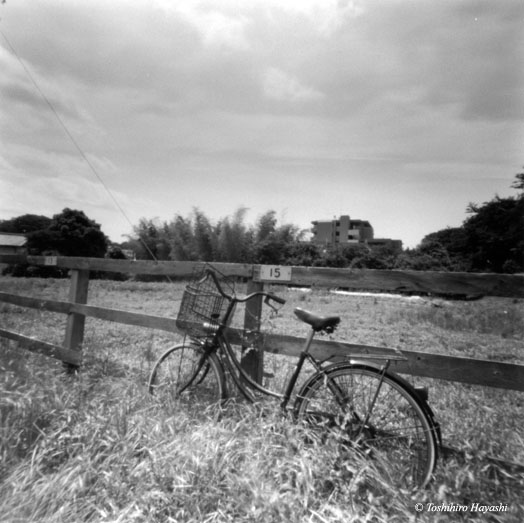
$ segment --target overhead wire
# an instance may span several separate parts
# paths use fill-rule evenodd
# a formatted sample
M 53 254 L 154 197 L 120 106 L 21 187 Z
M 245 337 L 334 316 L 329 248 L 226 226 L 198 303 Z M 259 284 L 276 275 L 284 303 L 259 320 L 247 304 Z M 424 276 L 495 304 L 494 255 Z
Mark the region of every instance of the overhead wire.
M 15 49 L 5 33 L 0 29 L 2 35 L 12 53 L 20 64 L 33 85 L 53 114 L 79 154 L 99 182 L 103 187 L 116 207 L 123 216 L 132 229 L 134 227 L 127 214 L 117 200 L 93 164 L 84 152 L 51 102 L 40 87 L 38 83 Z M 159 261 L 143 238 L 138 235 L 138 238 L 154 261 Z M 167 280 L 172 282 L 170 276 L 166 275 Z

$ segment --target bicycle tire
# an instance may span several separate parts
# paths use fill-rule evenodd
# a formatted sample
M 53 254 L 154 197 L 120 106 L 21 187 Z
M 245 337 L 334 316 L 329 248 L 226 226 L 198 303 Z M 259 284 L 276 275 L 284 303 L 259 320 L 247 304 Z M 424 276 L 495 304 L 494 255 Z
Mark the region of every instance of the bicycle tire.
M 182 400 L 212 403 L 224 400 L 227 395 L 224 371 L 215 353 L 206 353 L 201 345 L 194 343 L 186 343 L 173 346 L 164 353 L 156 362 L 150 375 L 148 386 L 149 392 L 160 399 L 169 400 Z
M 372 458 L 377 470 L 391 485 L 412 490 L 425 487 L 430 480 L 436 464 L 438 448 L 435 426 L 415 393 L 393 374 L 387 373 L 383 376 L 377 368 L 363 364 L 339 364 L 314 375 L 304 384 L 295 401 L 295 415 L 300 419 L 305 419 L 312 425 L 335 431 L 343 447 L 352 447 Z M 344 394 L 343 404 L 332 389 L 334 382 Z M 373 398 L 381 379 L 382 383 L 375 403 Z M 373 404 L 371 414 L 368 407 Z M 369 413 L 369 420 L 363 424 Z

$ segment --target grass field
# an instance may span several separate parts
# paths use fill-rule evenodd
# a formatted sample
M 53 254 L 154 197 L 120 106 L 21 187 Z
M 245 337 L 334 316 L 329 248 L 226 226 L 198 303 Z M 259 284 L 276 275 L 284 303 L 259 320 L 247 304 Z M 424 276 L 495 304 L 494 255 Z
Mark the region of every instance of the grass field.
M 464 451 L 464 457 L 442 460 L 430 488 L 415 494 L 394 491 L 380 478 L 373 477 L 368 464 L 358 458 L 345 467 L 335 466 L 337 457 L 329 441 L 317 444 L 304 436 L 304 428 L 294 424 L 270 405 L 265 406 L 233 405 L 224 409 L 200 404 L 188 408 L 160 405 L 148 396 L 145 385 L 154 360 L 181 337 L 166 333 L 87 318 L 83 368 L 79 376 L 65 376 L 60 362 L 18 349 L 15 343 L 0 338 L 0 522 L 251 522 L 452 521 L 524 522 L 524 475 L 495 466 L 483 458 L 489 455 L 524 465 L 524 393 L 418 378 L 410 380 L 430 388 L 430 402 L 441 424 L 445 443 Z M 489 297 L 473 302 L 336 295 L 324 290 L 307 292 L 276 287 L 272 289 L 288 301 L 277 318 L 266 318 L 265 327 L 275 332 L 303 336 L 306 328 L 292 316 L 294 306 L 343 316 L 335 338 L 350 342 L 489 359 L 524 364 L 524 301 Z M 183 284 L 91 281 L 89 291 L 89 304 L 167 316 L 175 316 L 180 302 Z M 66 316 L 0 304 L 0 326 L 43 340 L 62 344 Z M 16 279 L 1 277 L 0 291 L 45 298 L 67 299 L 68 280 Z M 488 513 L 470 510 L 472 505 L 507 507 L 507 511 Z M 464 512 L 440 512 L 428 509 L 461 507 L 468 507 Z M 268 357 L 268 364 L 280 370 L 286 367 Z M 415 503 L 422 503 L 423 511 L 416 512 Z

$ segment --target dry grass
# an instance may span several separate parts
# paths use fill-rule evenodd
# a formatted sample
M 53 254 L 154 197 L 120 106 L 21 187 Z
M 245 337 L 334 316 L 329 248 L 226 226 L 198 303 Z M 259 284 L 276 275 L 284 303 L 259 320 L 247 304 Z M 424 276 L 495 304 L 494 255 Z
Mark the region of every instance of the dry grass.
M 88 319 L 84 347 L 85 365 L 79 377 L 65 377 L 59 362 L 17 349 L 15 344 L 0 338 L 0 521 L 5 522 L 152 522 L 251 521 L 255 522 L 426 521 L 523 521 L 524 517 L 522 502 L 523 476 L 496 468 L 480 459 L 487 454 L 524 463 L 524 394 L 417 378 L 417 383 L 429 385 L 431 403 L 441 422 L 445 441 L 468 452 L 464 460 L 448 459 L 441 462 L 434 482 L 426 491 L 415 494 L 393 492 L 371 469 L 369 464 L 357 457 L 341 467 L 329 441 L 321 444 L 304 435 L 305 428 L 292 423 L 271 406 L 233 405 L 224 410 L 202 404 L 190 409 L 158 404 L 148 396 L 144 385 L 155 358 L 178 337 L 167 333 Z M 307 293 L 274 289 L 289 300 L 281 314 L 268 327 L 287 334 L 304 335 L 303 325 L 293 319 L 293 306 L 343 315 L 343 325 L 337 336 L 352 342 L 522 362 L 524 333 L 522 302 L 502 299 L 486 299 L 476 302 L 414 301 L 332 295 L 324 290 Z M 166 315 L 177 313 L 182 284 L 91 282 L 89 303 Z M 0 304 L 2 326 L 48 341 L 61 342 L 65 323 L 63 316 Z M 68 281 L 20 280 L 1 278 L 0 290 L 39 297 L 66 299 Z M 507 504 L 509 511 L 499 515 L 416 512 L 414 503 Z

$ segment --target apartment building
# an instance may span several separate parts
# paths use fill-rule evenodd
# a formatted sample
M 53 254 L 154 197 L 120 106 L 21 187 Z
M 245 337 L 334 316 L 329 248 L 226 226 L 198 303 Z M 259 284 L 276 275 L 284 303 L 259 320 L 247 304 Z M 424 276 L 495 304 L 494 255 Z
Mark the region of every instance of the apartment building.
M 313 235 L 311 241 L 315 243 L 327 245 L 339 244 L 346 245 L 364 243 L 371 247 L 384 246 L 388 245 L 400 249 L 402 248 L 402 241 L 390 239 L 374 239 L 374 231 L 369 221 L 365 220 L 354 220 L 350 219 L 349 215 L 343 215 L 336 219 L 325 221 L 316 220 L 312 222 L 313 227 L 312 232 Z

